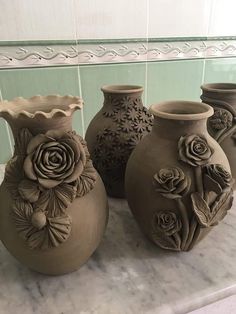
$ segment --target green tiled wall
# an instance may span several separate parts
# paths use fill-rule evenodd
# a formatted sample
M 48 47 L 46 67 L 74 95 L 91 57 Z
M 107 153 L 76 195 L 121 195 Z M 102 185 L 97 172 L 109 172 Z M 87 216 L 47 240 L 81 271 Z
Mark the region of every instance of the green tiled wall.
M 84 116 L 85 128 L 87 127 L 90 121 L 98 110 L 101 108 L 103 101 L 103 95 L 100 89 L 102 85 L 112 84 L 127 84 L 140 85 L 144 87 L 143 101 L 145 100 L 146 86 L 146 63 L 131 63 L 129 64 L 116 64 L 96 65 L 80 66 L 81 83 L 82 91 L 82 96 L 84 100 L 85 104 L 84 109 Z
M 62 95 L 67 94 L 76 95 L 80 95 L 80 91 L 78 71 L 78 67 L 66 67 L 44 68 L 5 70 L 0 70 L 0 86 L 2 98 L 9 100 L 15 97 L 21 96 L 24 97 L 29 97 L 36 95 L 60 94 Z M 7 161 L 11 155 L 10 140 L 7 133 L 6 124 L 1 118 L 0 120 L 0 134 L 1 138 L 0 157 L 0 163 L 3 163 Z M 81 112 L 74 113 L 73 126 L 80 134 L 83 134 L 82 121 L 82 116 Z
M 208 83 L 218 82 L 236 82 L 236 58 L 224 58 L 220 59 L 216 59 L 208 60 L 205 61 L 204 82 L 210 82 Z
M 93 65 L 85 65 L 78 67 L 66 67 L 23 69 L 0 70 L 0 87 L 3 99 L 11 99 L 18 96 L 29 97 L 38 94 L 64 94 L 81 95 L 85 102 L 83 113 L 81 112 L 76 113 L 73 121 L 75 129 L 81 134 L 83 134 L 83 124 L 86 129 L 90 121 L 102 105 L 103 99 L 102 93 L 100 87 L 106 84 L 133 84 L 142 85 L 145 90 L 143 97 L 144 104 L 148 106 L 153 103 L 169 99 L 180 99 L 199 100 L 200 93 L 200 85 L 204 82 L 236 82 L 236 58 L 224 58 L 222 59 L 200 60 L 188 60 L 159 62 Z M 0 163 L 5 163 L 11 154 L 11 145 L 6 124 L 1 118 L 0 120 L 0 135 L 1 139 L 0 154 Z
M 165 100 L 199 100 L 200 88 L 202 81 L 204 65 L 204 61 L 200 59 L 196 60 L 183 60 L 179 61 L 159 62 L 149 63 L 148 66 L 147 103 L 148 105 Z

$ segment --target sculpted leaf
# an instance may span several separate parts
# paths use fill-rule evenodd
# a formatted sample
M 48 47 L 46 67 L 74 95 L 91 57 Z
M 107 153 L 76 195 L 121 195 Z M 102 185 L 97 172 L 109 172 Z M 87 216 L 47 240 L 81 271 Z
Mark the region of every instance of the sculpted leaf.
M 228 189 L 233 185 L 234 181 L 230 173 L 220 164 L 208 164 L 210 165 L 206 165 L 203 169 L 204 175 L 204 188 L 209 191 L 213 191 L 217 194 L 219 194 L 224 190 Z
M 17 231 L 21 237 L 25 240 L 28 246 L 32 249 L 39 249 L 44 250 L 59 246 L 59 245 L 67 240 L 70 235 L 71 231 L 71 219 L 68 215 L 64 215 L 59 217 L 51 217 L 47 216 L 45 212 L 41 211 L 34 211 L 32 205 L 28 202 L 20 201 L 16 201 L 13 210 L 13 218 Z
M 198 192 L 196 192 L 191 194 L 192 203 L 194 212 L 200 224 L 204 227 L 209 227 L 211 218 L 210 215 L 211 215 L 209 206 L 208 205 Z
M 38 184 L 33 181 L 27 180 L 28 179 L 24 179 L 19 183 L 18 188 L 19 193 L 23 200 L 29 201 L 31 203 L 35 203 L 38 199 L 40 194 L 40 190 L 39 189 Z
M 216 225 L 220 221 L 224 218 L 227 213 L 227 212 L 231 207 L 232 206 L 233 194 L 232 190 L 231 190 L 220 194 L 211 206 L 208 205 L 198 192 L 194 193 L 193 192 L 191 196 L 193 207 L 193 209 L 200 224 L 204 227 L 211 227 Z
M 226 216 L 228 210 L 231 208 L 233 199 L 233 191 L 231 190 L 221 194 L 216 200 L 213 204 L 211 208 L 211 225 L 216 225 L 220 221 Z
M 24 129 L 21 129 L 18 135 L 15 140 L 15 151 L 17 155 L 26 155 L 27 153 L 27 147 L 29 143 L 33 136 L 27 128 L 22 128 Z
M 176 241 L 175 240 L 173 237 L 165 235 L 162 231 L 156 228 L 152 233 L 152 238 L 155 243 L 159 246 L 164 249 L 167 249 L 176 251 L 180 251 L 180 243 Z
M 203 179 L 204 181 L 204 186 L 205 190 L 212 191 L 216 193 L 217 194 L 221 193 L 222 192 L 222 188 L 221 188 L 220 184 L 211 177 L 209 175 L 205 174 Z
M 34 228 L 33 227 L 31 223 L 31 217 L 33 213 L 33 209 L 32 205 L 28 202 L 23 201 L 19 200 L 16 200 L 14 204 L 13 209 L 12 216 L 15 223 L 16 228 L 20 236 L 25 240 L 27 240 L 28 236 L 32 234 Z
M 17 199 L 21 197 L 18 190 L 18 186 L 19 182 L 23 179 L 24 175 L 22 167 L 23 160 L 22 159 L 20 156 L 15 156 L 7 163 L 5 171 L 5 175 L 4 179 L 7 188 L 11 194 L 12 198 L 16 200 Z
M 93 166 L 92 162 L 90 161 L 88 161 L 85 166 L 84 170 L 82 174 L 77 181 L 77 197 L 81 197 L 88 193 L 88 192 L 94 188 L 96 181 L 97 177 L 97 173 Z
M 50 216 L 54 217 L 62 215 L 66 213 L 66 210 L 70 203 L 72 203 L 74 199 L 76 196 L 76 190 L 75 186 L 68 184 L 64 183 L 64 184 L 59 185 L 52 189 L 44 190 L 41 194 L 36 204 L 35 205 L 37 209 L 46 210 L 48 211 Z

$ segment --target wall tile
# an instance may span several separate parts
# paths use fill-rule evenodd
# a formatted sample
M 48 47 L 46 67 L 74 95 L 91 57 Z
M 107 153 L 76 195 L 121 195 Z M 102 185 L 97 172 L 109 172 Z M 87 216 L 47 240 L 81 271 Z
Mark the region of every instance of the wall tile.
M 158 62 L 148 63 L 147 80 L 147 104 L 149 105 L 165 100 L 199 100 L 200 92 L 200 85 L 202 84 L 203 70 L 204 60 L 186 60 L 184 61 L 176 61 Z
M 13 0 L 9 1 L 1 1 L 0 37 L 0 40 L 36 40 L 59 39 L 76 39 L 75 19 L 74 0 L 42 0 L 38 1 L 20 0 Z
M 205 62 L 205 71 L 204 82 L 206 83 L 227 82 L 231 82 L 236 83 L 236 58 L 231 58 L 223 59 L 225 58 L 221 59 L 217 59 L 207 60 Z
M 49 68 L 27 69 L 5 70 L 0 70 L 0 84 L 2 92 L 2 97 L 9 100 L 16 97 L 20 96 L 25 97 L 30 97 L 34 95 L 41 94 L 41 95 L 56 94 L 64 95 L 68 94 L 75 95 L 80 95 L 80 89 L 78 75 L 78 67 L 60 67 L 56 68 Z M 83 133 L 81 111 L 74 113 L 73 124 L 74 129 L 82 135 Z
M 0 136 L 1 140 L 0 149 L 0 164 L 6 163 L 10 158 L 12 155 L 11 144 L 8 132 L 6 122 L 2 119 L 0 117 Z
M 120 38 L 147 38 L 147 10 L 148 0 L 121 0 L 117 1 L 97 0 L 76 0 L 77 31 L 79 39 L 98 39 L 105 38 L 109 39 Z
M 149 0 L 149 25 L 148 36 L 149 38 L 170 37 L 182 37 L 207 36 L 209 20 L 210 16 L 212 0 L 204 1 L 206 0 L 177 0 Z
M 213 0 L 213 4 L 211 17 L 208 36 L 236 36 L 236 26 L 235 19 L 236 5 L 236 1 L 234 0 Z
M 119 64 L 88 66 L 80 66 L 81 82 L 82 92 L 82 96 L 85 102 L 84 111 L 84 115 L 85 129 L 91 120 L 94 116 L 100 109 L 103 103 L 103 95 L 100 89 L 102 85 L 123 84 L 140 85 L 144 87 L 146 93 L 146 63 L 133 63 L 131 64 Z M 145 92 L 143 96 L 143 100 L 145 103 Z

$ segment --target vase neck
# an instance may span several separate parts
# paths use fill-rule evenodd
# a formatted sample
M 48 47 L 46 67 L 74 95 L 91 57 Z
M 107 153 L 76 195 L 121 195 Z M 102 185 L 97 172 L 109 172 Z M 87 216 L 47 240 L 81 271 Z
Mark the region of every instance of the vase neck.
M 142 90 L 141 92 L 139 91 L 140 92 L 121 93 L 115 93 L 103 92 L 104 94 L 104 101 L 103 105 L 104 107 L 111 106 L 121 106 L 122 108 L 122 104 L 126 103 L 126 104 L 125 108 L 129 107 L 133 107 L 134 105 L 137 107 L 141 108 L 143 107 L 142 98 Z
M 218 104 L 223 103 L 221 104 L 227 103 L 232 106 L 232 105 L 236 106 L 236 84 L 230 83 L 215 83 L 211 84 L 206 84 L 201 86 L 202 92 L 201 98 L 203 102 L 214 104 Z
M 71 131 L 72 129 L 72 116 L 66 117 L 68 116 L 64 116 L 62 117 L 58 117 L 48 118 L 48 119 L 36 117 L 37 118 L 22 117 L 14 118 L 16 117 L 11 117 L 5 118 L 9 125 L 12 131 L 14 139 L 16 139 L 17 135 L 18 135 L 20 130 L 24 128 L 28 128 L 32 135 L 43 134 L 47 132 L 49 130 L 57 130 L 59 129 L 65 131 Z
M 182 136 L 194 134 L 197 134 L 208 135 L 207 126 L 207 119 L 191 120 L 178 120 L 164 119 L 159 117 L 155 117 L 154 121 L 154 125 L 152 131 L 153 133 L 158 135 L 158 136 L 175 140 L 177 140 Z

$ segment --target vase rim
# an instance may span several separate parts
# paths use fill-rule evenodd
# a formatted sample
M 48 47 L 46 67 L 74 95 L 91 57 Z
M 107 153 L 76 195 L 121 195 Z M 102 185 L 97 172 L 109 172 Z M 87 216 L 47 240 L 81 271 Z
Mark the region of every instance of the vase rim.
M 205 91 L 220 93 L 229 93 L 236 92 L 236 84 L 234 83 L 209 83 L 201 85 L 201 89 Z
M 101 90 L 104 92 L 112 93 L 116 94 L 133 93 L 141 92 L 145 89 L 141 86 L 137 85 L 105 85 L 101 87 Z
M 82 109 L 83 105 L 83 101 L 80 97 L 68 95 L 63 96 L 57 95 L 49 95 L 45 96 L 37 95 L 29 98 L 19 97 L 15 98 L 9 101 L 8 100 L 4 100 L 0 102 L 0 117 L 7 118 L 5 117 L 17 118 L 21 117 L 30 118 L 39 118 L 48 119 L 56 117 L 68 117 L 72 115 L 75 110 Z
M 193 101 L 185 101 L 180 100 L 176 101 L 166 101 L 156 104 L 151 105 L 150 110 L 150 111 L 155 117 L 159 117 L 164 119 L 177 120 L 189 120 L 187 121 L 206 119 L 214 114 L 214 111 L 212 107 L 204 103 L 197 102 Z

